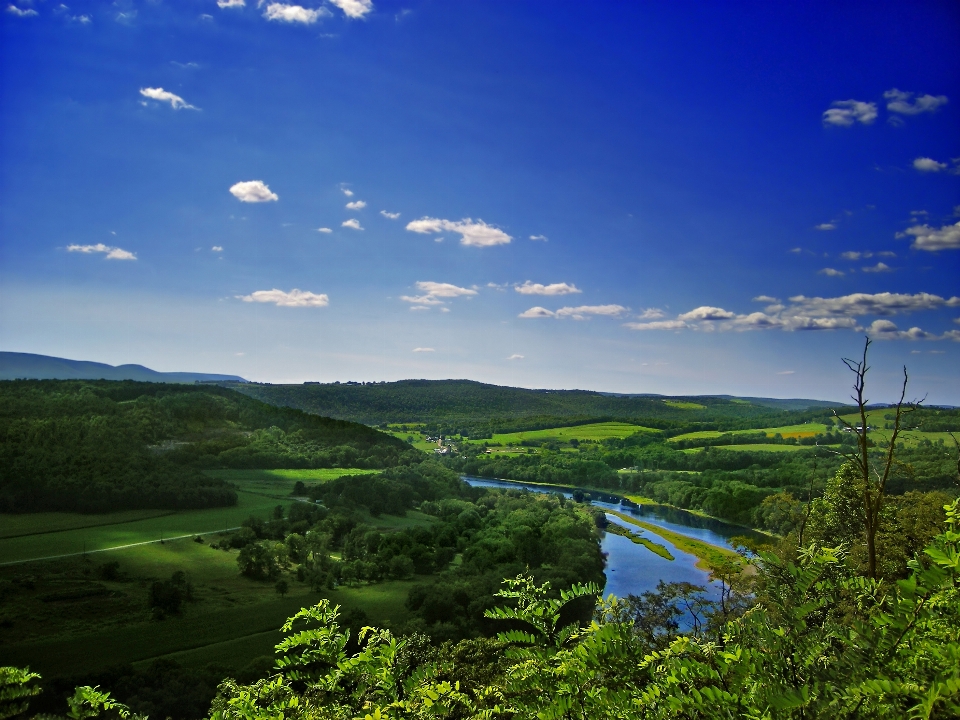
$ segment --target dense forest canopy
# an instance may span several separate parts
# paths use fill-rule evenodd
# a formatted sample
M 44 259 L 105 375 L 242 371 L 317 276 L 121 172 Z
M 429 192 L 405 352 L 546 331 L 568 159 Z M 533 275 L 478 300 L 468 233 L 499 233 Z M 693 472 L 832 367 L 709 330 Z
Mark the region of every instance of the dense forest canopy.
M 206 468 L 284 468 L 389 467 L 418 461 L 423 455 L 400 441 L 361 424 L 315 416 L 294 409 L 271 406 L 228 389 L 207 385 L 176 385 L 132 381 L 0 381 L 0 512 L 25 512 L 47 510 L 94 512 L 138 508 L 195 508 L 234 504 L 235 492 L 223 482 L 202 474 Z
M 384 423 L 427 423 L 444 433 L 482 437 L 497 432 L 510 432 L 612 419 L 636 422 L 661 429 L 737 429 L 761 427 L 824 417 L 839 404 L 819 401 L 769 401 L 758 399 L 751 401 L 716 396 L 672 398 L 653 396 L 629 396 L 577 390 L 536 390 L 498 386 L 464 380 L 407 380 L 390 383 L 275 385 L 251 383 L 230 385 L 238 391 L 272 404 L 292 407 L 326 416 L 377 425 Z

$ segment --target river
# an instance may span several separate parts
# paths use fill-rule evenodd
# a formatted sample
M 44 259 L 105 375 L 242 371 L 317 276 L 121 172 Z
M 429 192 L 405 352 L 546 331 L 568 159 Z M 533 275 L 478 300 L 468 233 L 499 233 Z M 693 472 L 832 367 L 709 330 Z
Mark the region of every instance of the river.
M 634 543 L 628 538 L 610 533 L 602 533 L 601 550 L 606 556 L 606 583 L 604 592 L 622 597 L 655 590 L 658 582 L 686 582 L 706 586 L 712 599 L 719 597 L 719 585 L 710 581 L 708 573 L 696 567 L 698 558 L 678 549 L 666 539 L 645 531 L 608 512 L 606 516 L 609 522 L 643 533 L 652 540 L 667 547 L 675 559 L 671 561 L 657 555 L 642 545 Z M 677 509 L 663 506 L 628 506 L 620 504 L 616 496 L 594 491 L 583 491 L 597 497 L 590 501 L 596 507 L 632 515 L 648 523 L 722 547 L 731 547 L 730 538 L 737 535 L 753 535 L 748 529 Z M 462 476 L 467 483 L 475 487 L 521 490 L 546 494 L 557 493 L 572 499 L 572 492 L 566 488 L 522 483 L 513 481 Z

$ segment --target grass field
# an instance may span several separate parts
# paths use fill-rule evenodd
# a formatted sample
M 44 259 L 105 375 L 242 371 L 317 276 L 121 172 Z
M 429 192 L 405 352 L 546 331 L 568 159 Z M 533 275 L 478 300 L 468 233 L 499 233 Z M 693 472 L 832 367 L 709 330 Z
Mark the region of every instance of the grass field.
M 571 427 L 563 427 L 514 433 L 496 434 L 490 440 L 473 440 L 469 442 L 480 444 L 484 442 L 506 446 L 517 445 L 524 441 L 541 442 L 568 442 L 573 439 L 579 441 L 597 441 L 612 438 L 623 438 L 638 432 L 655 432 L 650 428 L 627 423 L 613 422 L 603 422 Z
M 48 513 L 0 514 L 0 539 L 93 527 L 104 525 L 112 525 L 172 515 L 176 511 L 162 510 L 133 510 L 106 514 Z
M 685 401 L 663 400 L 664 404 L 668 406 L 680 409 L 698 410 L 705 409 L 706 406 L 697 403 Z
M 310 484 L 326 482 L 344 476 L 372 474 L 380 471 L 372 469 L 342 468 L 326 468 L 322 469 L 241 470 L 210 470 L 207 474 L 234 484 L 241 490 L 248 492 L 284 496 L 289 495 L 298 481 Z
M 784 445 L 759 443 L 757 444 L 752 444 L 722 445 L 712 446 L 713 450 L 730 451 L 753 452 L 793 452 L 805 450 L 811 450 L 815 446 L 805 445 Z M 687 454 L 692 454 L 703 451 L 705 448 L 689 448 L 681 451 Z
M 617 523 L 609 522 L 605 529 L 606 531 L 629 538 L 633 543 L 642 545 L 652 552 L 669 561 L 675 561 L 674 557 L 665 546 L 655 543 L 649 539 Z
M 4 661 L 28 665 L 46 674 L 55 675 L 94 671 L 116 663 L 145 661 L 174 653 L 180 661 L 201 664 L 214 661 L 240 668 L 259 655 L 270 654 L 280 635 L 276 632 L 287 617 L 321 597 L 291 578 L 289 594 L 281 599 L 270 583 L 255 582 L 239 575 L 236 551 L 217 550 L 189 539 L 117 550 L 107 555 L 83 557 L 3 568 L 0 575 L 9 590 L 1 613 L 8 624 L 0 632 Z M 363 609 L 375 623 L 403 622 L 408 616 L 403 604 L 412 581 L 339 589 L 324 594 L 337 604 Z M 146 603 L 150 582 L 167 577 L 180 570 L 185 571 L 194 588 L 195 601 L 186 603 L 182 615 L 161 621 L 152 620 Z M 119 581 L 99 581 L 96 570 L 105 561 L 118 561 L 123 578 Z M 86 597 L 76 597 L 77 591 L 94 587 L 103 591 Z M 414 517 L 392 519 L 410 524 L 421 520 Z
M 670 438 L 669 442 L 674 442 L 687 439 L 694 439 L 715 438 L 727 434 L 733 435 L 748 434 L 755 434 L 763 431 L 769 438 L 779 433 L 785 438 L 792 437 L 796 438 L 811 437 L 819 433 L 827 433 L 827 426 L 820 423 L 805 423 L 795 425 L 725 432 L 717 431 L 701 431 L 683 434 Z

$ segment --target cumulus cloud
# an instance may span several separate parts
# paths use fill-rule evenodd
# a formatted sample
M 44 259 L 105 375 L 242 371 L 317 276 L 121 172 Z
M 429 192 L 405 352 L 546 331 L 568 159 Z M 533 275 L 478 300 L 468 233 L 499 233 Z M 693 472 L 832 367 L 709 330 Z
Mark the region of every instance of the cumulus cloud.
M 562 307 L 554 311 L 538 306 L 529 309 L 520 314 L 519 318 L 545 318 L 550 317 L 559 319 L 570 318 L 577 320 L 585 320 L 592 316 L 598 316 L 617 317 L 627 310 L 624 306 L 613 304 L 602 305 L 569 307 Z
M 836 101 L 832 103 L 832 107 L 823 113 L 823 124 L 838 126 L 852 126 L 856 121 L 865 124 L 870 124 L 877 118 L 877 104 L 870 102 L 864 102 L 852 100 Z
M 772 303 L 778 303 L 780 302 L 779 298 L 774 297 L 765 295 L 759 295 L 752 299 L 753 302 Z
M 223 247 L 215 245 L 211 247 L 211 251 L 214 252 L 218 252 L 218 253 L 223 251 Z
M 344 195 L 348 197 L 352 197 L 355 193 L 353 191 L 341 185 L 341 190 Z
M 223 9 L 230 8 L 240 8 L 245 6 L 245 0 L 217 0 L 217 6 Z
M 513 354 L 506 358 L 509 361 L 518 360 L 522 360 L 525 356 L 521 354 Z
M 702 306 L 678 316 L 678 319 L 682 321 L 703 321 L 726 320 L 735 317 L 735 313 L 730 312 L 721 308 L 709 306 Z
M 540 234 L 541 235 L 530 235 L 529 238 L 532 241 L 539 241 L 548 242 L 548 237 L 544 235 Z
M 857 318 L 864 315 L 885 316 L 944 307 L 960 307 L 960 297 L 945 298 L 925 293 L 912 295 L 887 293 L 869 294 L 859 293 L 835 298 L 828 298 L 797 296 L 790 298 L 791 305 L 787 306 L 778 303 L 770 306 L 763 312 L 736 314 L 720 308 L 704 306 L 682 314 L 673 320 L 625 323 L 625 327 L 634 330 L 656 330 L 673 331 L 685 329 L 696 330 L 746 331 L 763 330 L 800 331 L 849 330 L 881 334 L 887 339 L 951 339 L 950 333 L 960 334 L 956 329 L 940 336 L 932 335 L 916 328 L 900 332 L 892 322 L 883 318 L 876 320 L 866 329 Z M 757 300 L 765 302 L 776 299 L 761 295 Z M 531 313 L 530 317 L 544 317 L 549 315 Z
M 937 229 L 924 224 L 911 227 L 899 236 L 908 235 L 915 238 L 911 246 L 913 248 L 932 252 L 949 249 L 960 249 L 960 222 L 953 225 L 947 225 Z
M 574 285 L 566 283 L 554 283 L 547 285 L 532 282 L 528 280 L 522 285 L 515 286 L 515 290 L 521 294 L 530 295 L 539 295 L 552 296 L 579 293 L 583 292 Z
M 912 162 L 914 169 L 923 172 L 938 172 L 947 168 L 949 166 L 945 163 L 942 163 L 928 157 L 918 157 Z
M 11 4 L 6 8 L 7 12 L 18 17 L 26 17 L 37 16 L 38 12 L 32 9 L 23 9 Z
M 366 202 L 361 200 L 356 201 L 348 202 L 345 207 L 350 210 L 359 210 L 364 208 L 367 204 Z
M 461 244 L 466 246 L 485 247 L 511 243 L 512 237 L 498 228 L 487 224 L 481 220 L 474 221 L 469 218 L 457 221 L 425 217 L 411 222 L 405 227 L 409 231 L 422 234 L 437 234 L 443 231 L 455 232 L 461 235 Z
M 331 3 L 343 11 L 346 16 L 353 19 L 361 19 L 373 10 L 373 5 L 372 0 L 330 0 Z
M 884 97 L 887 101 L 887 107 L 888 111 L 906 115 L 915 115 L 926 112 L 932 112 L 948 102 L 948 98 L 944 96 L 921 95 L 912 100 L 914 93 L 901 91 L 895 88 L 884 92 Z
M 142 96 L 161 102 L 169 102 L 171 106 L 174 110 L 185 109 L 199 109 L 194 106 L 189 104 L 181 97 L 173 93 L 166 91 L 162 88 L 143 88 L 139 91 Z
M 882 262 L 878 262 L 876 265 L 861 268 L 863 272 L 872 273 L 879 273 L 892 272 L 893 269 L 889 266 Z
M 319 227 L 321 228 L 317 228 L 317 232 L 319 232 L 325 234 L 329 234 L 333 232 L 331 228 L 325 227 Z
M 639 313 L 636 317 L 643 320 L 649 320 L 662 318 L 665 314 L 664 311 L 658 308 L 648 308 Z
M 136 254 L 120 248 L 108 246 L 102 243 L 98 243 L 93 245 L 86 245 L 72 244 L 66 247 L 68 252 L 77 252 L 87 254 L 101 253 L 105 254 L 105 259 L 112 260 L 137 260 Z
M 356 230 L 364 230 L 358 219 L 352 218 L 341 223 L 341 226 L 349 228 Z
M 815 226 L 815 229 L 821 231 L 828 231 L 836 229 L 836 224 L 827 222 L 829 223 L 822 223 Z
M 404 301 L 412 303 L 425 309 L 429 306 L 443 305 L 445 300 L 460 297 L 477 295 L 477 291 L 469 288 L 464 288 L 448 283 L 442 283 L 430 281 L 417 281 L 416 288 L 424 294 L 411 296 L 404 295 L 399 298 Z
M 795 305 L 791 310 L 800 315 L 813 316 L 848 316 L 853 317 L 867 315 L 888 316 L 926 310 L 932 310 L 944 307 L 960 307 L 960 297 L 952 297 L 948 299 L 928 293 L 906 294 L 884 292 L 875 294 L 857 293 L 834 298 L 806 297 L 802 295 L 791 297 L 789 301 Z
M 272 303 L 280 307 L 326 307 L 329 303 L 328 294 L 319 294 L 294 288 L 288 292 L 277 289 L 255 291 L 249 295 L 237 297 L 245 302 Z
M 829 267 L 820 269 L 817 273 L 830 277 L 841 277 L 845 275 L 845 272 L 832 268 Z
M 322 17 L 332 15 L 326 8 L 308 9 L 298 5 L 291 5 L 275 2 L 268 5 L 262 15 L 268 20 L 289 23 L 312 24 Z
M 518 317 L 527 319 L 555 317 L 554 312 L 539 306 L 535 306 L 518 315 Z
M 381 209 L 380 214 L 386 218 L 393 220 L 398 219 L 402 215 L 398 212 L 392 213 Z
M 635 322 L 625 323 L 624 326 L 630 329 L 639 331 L 650 330 L 676 330 L 686 328 L 687 324 L 681 320 L 665 320 L 667 321 Z
M 272 192 L 264 182 L 259 180 L 245 181 L 234 184 L 228 191 L 242 202 L 251 203 L 278 201 L 278 195 Z
M 412 352 L 416 353 L 431 352 L 435 352 L 435 348 L 425 347 L 416 347 L 418 348 L 414 348 Z

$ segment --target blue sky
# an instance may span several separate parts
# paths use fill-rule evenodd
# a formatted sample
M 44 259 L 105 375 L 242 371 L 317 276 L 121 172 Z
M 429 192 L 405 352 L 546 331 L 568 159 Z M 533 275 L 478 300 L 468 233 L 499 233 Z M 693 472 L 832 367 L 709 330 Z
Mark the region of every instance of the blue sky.
M 873 336 L 873 400 L 890 400 L 903 364 L 911 370 L 911 394 L 960 405 L 960 8 L 953 2 L 851 3 L 561 3 L 331 0 L 301 4 L 234 0 L 99 3 L 8 0 L 1 14 L 2 100 L 0 104 L 0 348 L 169 370 L 223 372 L 271 382 L 468 378 L 501 384 L 640 392 L 845 398 L 850 380 L 839 358 L 859 353 L 865 332 Z

